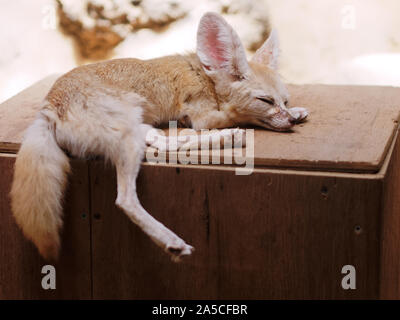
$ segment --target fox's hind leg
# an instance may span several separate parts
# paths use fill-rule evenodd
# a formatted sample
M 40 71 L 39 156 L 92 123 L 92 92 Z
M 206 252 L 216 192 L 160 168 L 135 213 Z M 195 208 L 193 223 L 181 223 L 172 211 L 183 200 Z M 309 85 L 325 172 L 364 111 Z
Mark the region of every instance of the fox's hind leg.
M 127 215 L 133 222 L 137 225 L 159 246 L 172 256 L 173 261 L 177 262 L 183 257 L 189 255 L 193 252 L 194 248 L 186 243 L 170 230 L 150 215 L 141 205 L 137 196 L 136 189 L 136 181 L 145 147 L 145 142 L 139 144 L 138 138 L 133 135 L 127 135 L 121 142 L 120 152 L 115 162 L 117 171 L 118 193 L 116 203 Z M 143 131 L 148 130 L 148 126 L 142 125 Z

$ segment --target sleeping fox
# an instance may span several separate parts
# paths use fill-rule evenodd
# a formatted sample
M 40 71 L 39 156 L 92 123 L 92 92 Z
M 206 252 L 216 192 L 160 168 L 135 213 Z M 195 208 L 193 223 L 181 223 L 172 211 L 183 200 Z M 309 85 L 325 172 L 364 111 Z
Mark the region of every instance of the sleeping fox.
M 78 67 L 60 77 L 49 91 L 35 121 L 28 129 L 17 156 L 11 194 L 13 214 L 24 235 L 34 243 L 43 257 L 49 260 L 57 259 L 60 249 L 60 239 L 59 232 L 62 225 L 62 200 L 70 167 L 68 158 L 64 151 L 76 157 L 83 157 L 89 154 L 102 155 L 115 165 L 117 173 L 117 194 L 116 205 L 156 243 L 176 261 L 192 253 L 193 248 L 165 226 L 152 217 L 141 205 L 136 194 L 136 180 L 146 146 L 146 134 L 154 127 L 176 120 L 194 129 L 227 128 L 251 124 L 278 131 L 289 131 L 296 123 L 304 120 L 308 114 L 304 108 L 287 108 L 289 95 L 276 70 L 279 51 L 277 33 L 273 30 L 268 39 L 256 52 L 251 61 L 247 61 L 245 51 L 237 34 L 222 17 L 214 13 L 206 13 L 200 20 L 197 35 L 197 52 L 192 54 L 169 56 L 145 61 L 136 59 L 117 59 Z M 232 135 L 238 133 L 237 129 L 232 129 Z

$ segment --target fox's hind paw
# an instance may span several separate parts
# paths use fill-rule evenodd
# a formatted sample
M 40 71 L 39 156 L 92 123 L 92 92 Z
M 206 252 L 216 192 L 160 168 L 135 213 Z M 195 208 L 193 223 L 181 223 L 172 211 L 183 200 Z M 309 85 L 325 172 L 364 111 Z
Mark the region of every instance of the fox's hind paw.
M 295 120 L 296 123 L 300 123 L 304 121 L 305 121 L 308 116 L 309 113 L 308 113 L 307 109 L 299 107 L 294 107 L 289 109 L 288 109 L 290 114 Z
M 172 261 L 176 262 L 180 262 L 182 258 L 184 258 L 190 255 L 194 252 L 194 247 L 191 246 L 185 243 L 183 240 L 179 239 L 175 243 L 167 245 L 166 250 L 167 253 L 171 255 Z

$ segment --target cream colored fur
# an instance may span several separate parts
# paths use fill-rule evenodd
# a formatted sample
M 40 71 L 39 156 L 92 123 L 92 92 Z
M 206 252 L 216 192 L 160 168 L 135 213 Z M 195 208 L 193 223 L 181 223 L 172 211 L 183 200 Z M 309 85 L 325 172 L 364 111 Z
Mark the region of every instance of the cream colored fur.
M 37 119 L 27 130 L 25 139 L 19 151 L 15 166 L 15 170 L 11 193 L 12 201 L 12 208 L 16 221 L 28 239 L 32 240 L 39 250 L 42 256 L 48 259 L 55 259 L 58 255 L 60 243 L 59 229 L 62 225 L 62 209 L 61 202 L 66 183 L 66 176 L 70 169 L 68 158 L 60 148 L 55 140 L 53 131 L 55 127 L 44 117 L 40 114 Z
M 144 61 L 136 59 L 119 59 L 78 67 L 58 79 L 48 94 L 38 117 L 28 130 L 17 157 L 11 194 L 13 211 L 16 221 L 27 237 L 34 242 L 42 256 L 48 259 L 56 259 L 59 253 L 60 243 L 59 231 L 62 224 L 62 212 L 61 203 L 69 170 L 68 159 L 62 149 L 79 158 L 89 154 L 102 155 L 116 166 L 118 185 L 117 205 L 158 245 L 171 255 L 174 261 L 192 253 L 193 248 L 166 227 L 152 217 L 141 205 L 136 193 L 136 179 L 145 150 L 147 133 L 154 127 L 175 120 L 195 129 L 224 128 L 246 124 L 253 124 L 280 131 L 289 130 L 294 124 L 308 116 L 304 108 L 287 109 L 286 105 L 289 95 L 276 70 L 278 54 L 277 37 L 275 32 L 255 55 L 252 61 L 247 62 L 243 47 L 235 31 L 218 14 L 208 13 L 201 19 L 198 31 L 197 54 L 171 56 Z M 212 135 L 222 139 L 228 134 L 236 138 L 242 134 L 241 130 L 233 129 Z M 159 135 L 159 141 L 168 139 Z

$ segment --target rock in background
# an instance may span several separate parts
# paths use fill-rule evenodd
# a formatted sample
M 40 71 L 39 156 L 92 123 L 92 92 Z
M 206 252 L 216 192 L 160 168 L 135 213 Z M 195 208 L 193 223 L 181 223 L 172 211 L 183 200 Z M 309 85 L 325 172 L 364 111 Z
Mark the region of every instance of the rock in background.
M 94 60 L 109 58 L 115 56 L 132 56 L 146 58 L 170 53 L 172 46 L 179 51 L 194 49 L 197 25 L 202 14 L 207 11 L 212 11 L 220 13 L 232 24 L 239 34 L 246 48 L 250 51 L 255 51 L 268 36 L 270 29 L 268 16 L 264 3 L 256 0 L 205 0 L 197 2 L 186 0 L 92 0 L 77 1 L 73 0 L 57 0 L 59 24 L 64 33 L 73 37 L 80 58 Z

